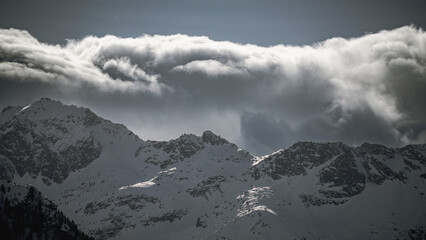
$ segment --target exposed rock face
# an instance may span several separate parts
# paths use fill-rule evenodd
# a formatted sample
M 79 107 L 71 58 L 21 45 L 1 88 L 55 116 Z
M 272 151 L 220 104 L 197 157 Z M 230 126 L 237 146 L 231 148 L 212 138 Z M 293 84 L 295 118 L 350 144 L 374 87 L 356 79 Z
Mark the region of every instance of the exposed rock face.
M 212 145 L 219 145 L 228 144 L 230 143 L 226 140 L 215 134 L 210 131 L 205 131 L 202 135 L 202 141 L 206 143 L 210 143 Z
M 314 194 L 310 194 L 304 193 L 300 195 L 301 200 L 307 205 L 319 206 L 330 204 L 338 205 L 346 202 L 348 198 L 362 193 L 368 183 L 380 185 L 386 181 L 398 181 L 404 183 L 407 179 L 405 171 L 419 170 L 424 167 L 423 145 L 410 146 L 400 149 L 387 148 L 381 145 L 367 143 L 355 148 L 351 148 L 341 143 L 322 143 L 300 142 L 285 150 L 281 150 L 266 157 L 258 164 L 251 169 L 251 175 L 256 179 L 268 176 L 275 180 L 293 176 L 306 175 L 309 169 L 317 168 L 318 172 L 315 184 L 322 187 Z M 404 159 L 398 163 L 404 166 L 404 170 L 393 170 L 387 163 L 393 162 L 397 159 Z
M 15 126 L 13 131 L 8 132 L 8 134 L 1 136 L 0 141 L 4 144 L 13 147 L 8 149 L 0 149 L 0 154 L 4 156 L 14 163 L 15 171 L 21 176 L 28 174 L 34 176 L 41 175 L 46 184 L 50 184 L 51 181 L 60 183 L 67 178 L 70 172 L 77 170 L 86 166 L 99 157 L 102 149 L 99 143 L 92 137 L 84 138 L 77 141 L 75 145 L 68 146 L 62 150 L 58 151 L 53 150 L 50 146 L 54 145 L 55 138 L 49 136 L 37 135 L 33 133 L 26 132 L 25 135 L 21 135 L 20 128 Z M 25 141 L 28 135 L 32 137 L 29 141 Z M 19 154 L 14 154 L 18 152 Z
M 5 117 L 1 119 L 0 132 L 0 155 L 12 162 L 14 167 L 14 171 L 22 177 L 27 174 L 33 177 L 41 176 L 43 181 L 47 184 L 63 182 L 68 176 L 72 172 L 85 167 L 98 158 L 102 152 L 102 147 L 99 141 L 95 136 L 98 131 L 104 131 L 109 134 L 114 134 L 114 132 L 126 130 L 124 126 L 120 125 L 115 125 L 110 122 L 99 117 L 88 109 L 70 106 L 66 106 L 59 102 L 47 98 L 43 98 L 38 101 L 25 107 L 9 107 L 2 110 Z M 10 174 L 11 170 L 7 165 L 6 169 L 0 170 L 0 175 L 5 175 Z
M 220 187 L 221 183 L 226 181 L 226 177 L 218 175 L 220 176 L 216 176 L 210 177 L 197 184 L 196 187 L 187 190 L 187 191 L 190 195 L 194 197 L 198 197 L 202 196 L 208 199 L 208 195 L 212 195 L 215 194 L 215 191 L 219 191 L 222 192 L 221 188 Z
M 305 175 L 307 169 L 312 169 L 313 167 L 317 167 L 321 165 L 346 151 L 349 151 L 349 147 L 341 143 L 322 143 L 300 142 L 295 144 L 288 149 L 279 151 L 270 155 L 264 159 L 260 165 L 254 168 L 255 173 L 254 174 L 255 178 L 259 178 L 263 175 L 266 174 L 275 180 L 278 180 L 284 176 L 291 177 L 289 176 Z
M 58 207 L 75 221 L 83 230 L 99 239 L 137 239 L 141 236 L 151 239 L 328 239 L 415 239 L 424 235 L 426 216 L 426 145 L 411 145 L 401 148 L 388 148 L 382 145 L 366 143 L 355 148 L 341 143 L 299 142 L 290 147 L 262 157 L 256 157 L 208 130 L 200 136 L 186 134 L 169 141 L 143 141 L 122 125 L 112 123 L 97 116 L 88 109 L 65 105 L 49 99 L 42 99 L 26 107 L 8 107 L 0 114 L 0 178 L 33 184 L 58 203 Z
M 162 153 L 155 154 L 151 157 L 145 160 L 145 162 L 160 166 L 163 169 L 184 159 L 190 157 L 200 150 L 204 149 L 204 145 L 199 138 L 194 135 L 190 134 L 185 134 L 177 139 L 169 141 L 154 141 L 139 147 L 135 154 L 136 158 L 142 152 L 146 153 L 153 148 Z M 159 157 L 163 157 L 167 153 L 167 160 L 157 158 Z

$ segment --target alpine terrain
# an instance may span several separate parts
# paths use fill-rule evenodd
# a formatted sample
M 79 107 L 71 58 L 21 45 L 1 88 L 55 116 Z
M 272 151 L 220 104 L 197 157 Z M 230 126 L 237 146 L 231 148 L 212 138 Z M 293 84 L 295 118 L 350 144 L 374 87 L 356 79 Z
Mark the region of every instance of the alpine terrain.
M 31 204 L 26 184 L 32 185 L 56 204 L 59 209 L 86 233 L 97 239 L 426 239 L 426 145 L 410 145 L 400 148 L 389 148 L 381 145 L 365 143 L 355 148 L 338 142 L 321 143 L 299 142 L 290 147 L 261 157 L 255 156 L 209 131 L 204 132 L 201 136 L 186 134 L 169 141 L 155 141 L 143 140 L 122 125 L 113 123 L 98 116 L 86 108 L 65 105 L 57 101 L 43 98 L 27 106 L 7 107 L 0 114 L 0 178 L 19 184 L 11 186 L 23 192 L 17 201 Z

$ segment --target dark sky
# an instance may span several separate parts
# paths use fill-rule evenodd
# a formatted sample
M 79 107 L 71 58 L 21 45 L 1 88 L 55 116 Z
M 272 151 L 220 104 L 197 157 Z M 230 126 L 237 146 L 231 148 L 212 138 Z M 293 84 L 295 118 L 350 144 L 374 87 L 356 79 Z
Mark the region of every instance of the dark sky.
M 161 0 L 75 0 L 71 1 L 59 0 L 1 0 L 0 15 L 0 27 L 24 29 L 28 31 L 40 41 L 51 43 L 64 43 L 64 39 L 80 39 L 87 35 L 103 36 L 109 34 L 125 37 L 135 37 L 145 34 L 157 34 L 166 35 L 180 33 L 190 35 L 204 35 L 214 40 L 226 40 L 234 42 L 255 44 L 264 46 L 275 45 L 280 43 L 297 45 L 308 44 L 325 40 L 332 37 L 355 37 L 360 36 L 367 32 L 374 32 L 385 29 L 391 29 L 411 24 L 425 28 L 426 24 L 426 1 L 422 0 L 279 0 L 176 0 L 169 1 Z
M 49 97 L 70 104 L 88 107 L 101 116 L 116 122 L 123 123 L 143 139 L 167 140 L 188 132 L 200 135 L 206 130 L 211 130 L 255 154 L 266 154 L 302 140 L 323 141 L 341 141 L 353 146 L 368 142 L 397 146 L 412 143 L 426 143 L 426 32 L 426 1 L 402 0 L 357 1 L 331 0 L 292 1 L 250 0 L 121 1 L 103 0 L 46 1 L 0 0 L 0 109 L 10 105 L 26 105 L 42 97 Z

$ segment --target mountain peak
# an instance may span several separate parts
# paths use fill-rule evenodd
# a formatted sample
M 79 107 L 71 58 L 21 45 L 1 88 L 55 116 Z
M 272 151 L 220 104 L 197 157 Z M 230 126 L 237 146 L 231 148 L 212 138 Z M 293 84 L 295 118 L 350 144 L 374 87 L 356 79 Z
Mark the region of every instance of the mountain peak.
M 0 141 L 4 147 L 0 151 L 0 155 L 5 157 L 1 163 L 10 161 L 14 163 L 16 173 L 21 177 L 28 173 L 33 177 L 41 176 L 44 183 L 51 184 L 51 182 L 60 183 L 66 179 L 70 173 L 87 166 L 101 155 L 105 145 L 122 138 L 128 139 L 129 143 L 138 142 L 139 138 L 130 131 L 123 125 L 113 123 L 98 116 L 89 109 L 70 105 L 66 105 L 58 101 L 47 98 L 42 98 L 24 107 L 15 107 L 2 113 L 0 120 Z M 0 172 L 4 171 L 4 167 L 0 167 Z
M 60 103 L 62 104 L 60 101 L 51 99 L 52 98 L 45 97 L 41 97 L 40 99 L 34 102 L 35 103 Z
M 227 141 L 227 140 L 219 136 L 208 130 L 203 132 L 202 137 L 203 142 L 210 143 L 212 145 L 222 145 L 230 142 Z
M 4 108 L 1 112 L 3 116 L 6 115 L 11 116 L 17 114 L 26 110 L 30 108 L 44 108 L 49 107 L 49 108 L 53 105 L 62 106 L 66 106 L 60 102 L 46 97 L 43 97 L 30 104 L 23 106 L 12 106 L 10 105 Z
M 45 119 L 52 119 L 65 118 L 69 115 L 74 115 L 86 110 L 85 108 L 79 107 L 72 105 L 66 105 L 59 101 L 44 97 L 32 103 L 25 106 L 9 107 L 3 110 L 2 117 L 5 121 L 10 120 L 16 116 L 17 118 L 32 120 L 30 121 Z
M 43 97 L 28 105 L 22 108 L 24 109 L 21 110 L 24 110 L 28 108 L 41 107 L 50 107 L 55 106 L 60 107 L 65 106 L 63 103 L 57 100 L 55 100 L 45 97 Z
M 25 107 L 14 107 L 1 114 L 0 129 L 0 177 L 15 181 L 34 184 L 47 194 L 88 233 L 100 239 L 133 239 L 137 236 L 143 235 L 150 239 L 168 238 L 191 239 L 215 238 L 238 239 L 250 239 L 265 236 L 275 239 L 329 238 L 335 236 L 341 239 L 362 239 L 385 238 L 409 229 L 410 233 L 423 226 L 408 223 L 425 223 L 424 177 L 426 179 L 426 145 L 409 145 L 403 148 L 387 148 L 381 145 L 367 144 L 357 147 L 352 147 L 339 142 L 299 142 L 290 147 L 262 157 L 254 157 L 211 131 L 204 131 L 202 135 L 184 134 L 178 138 L 167 141 L 142 141 L 123 125 L 113 123 L 98 116 L 87 108 L 65 105 L 58 101 L 43 98 Z M 340 223 L 349 214 L 357 214 L 356 222 Z M 300 221 L 300 229 L 288 224 L 289 218 Z M 360 231 L 351 231 L 360 224 Z M 372 211 L 379 218 L 371 218 Z M 390 225 L 381 227 L 385 221 Z M 324 231 L 324 225 L 331 226 Z M 336 216 L 331 221 L 329 215 Z M 317 222 L 325 223 L 317 227 Z

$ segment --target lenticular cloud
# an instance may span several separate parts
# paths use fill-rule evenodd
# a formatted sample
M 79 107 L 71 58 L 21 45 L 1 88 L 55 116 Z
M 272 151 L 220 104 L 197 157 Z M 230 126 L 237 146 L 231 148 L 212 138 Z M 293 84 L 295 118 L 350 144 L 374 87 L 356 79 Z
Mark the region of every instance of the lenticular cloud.
M 412 26 L 407 26 L 398 29 L 370 34 L 354 39 L 333 38 L 310 46 L 292 46 L 280 45 L 269 47 L 214 41 L 206 37 L 196 37 L 184 35 L 158 36 L 145 35 L 137 38 L 122 38 L 114 36 L 97 37 L 89 36 L 81 40 L 70 40 L 63 46 L 40 43 L 26 31 L 13 29 L 0 29 L 0 80 L 3 87 L 13 83 L 22 88 L 39 84 L 42 88 L 52 86 L 66 94 L 74 89 L 73 96 L 78 98 L 78 89 L 85 89 L 85 94 L 89 92 L 107 95 L 126 95 L 135 102 L 142 98 L 144 103 L 137 108 L 129 103 L 127 107 L 145 114 L 151 114 L 143 107 L 154 103 L 167 110 L 176 112 L 174 121 L 188 122 L 188 126 L 197 127 L 198 122 L 208 122 L 213 125 L 209 129 L 220 129 L 225 125 L 238 126 L 236 131 L 223 131 L 225 136 L 258 153 L 268 152 L 300 140 L 331 141 L 343 141 L 350 144 L 357 144 L 368 141 L 392 145 L 426 142 L 426 47 L 426 33 Z M 162 120 L 157 127 L 169 131 L 173 124 Z M 159 118 L 163 114 L 157 111 L 151 118 Z M 205 118 L 217 119 L 211 122 L 202 117 L 206 110 Z M 226 115 L 238 117 L 224 117 L 225 121 L 216 120 Z

